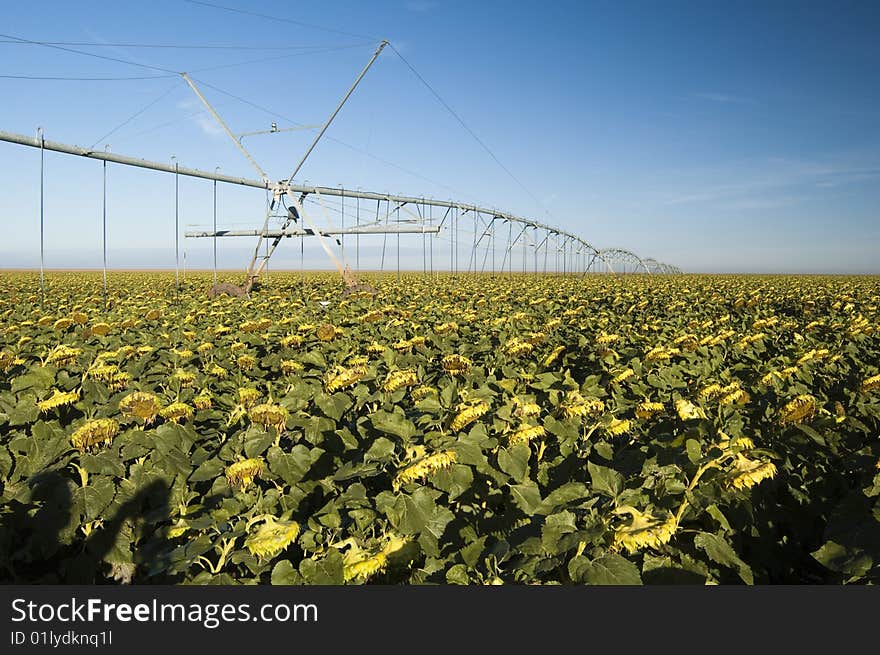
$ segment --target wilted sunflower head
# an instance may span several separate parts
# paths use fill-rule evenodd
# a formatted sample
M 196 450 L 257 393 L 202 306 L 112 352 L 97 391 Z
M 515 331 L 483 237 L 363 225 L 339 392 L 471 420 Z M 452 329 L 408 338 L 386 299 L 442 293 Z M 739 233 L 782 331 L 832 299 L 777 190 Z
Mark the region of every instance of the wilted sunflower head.
M 285 426 L 288 416 L 288 410 L 282 406 L 270 403 L 263 403 L 253 406 L 249 411 L 249 416 L 252 422 L 265 428 L 274 427 L 279 434 L 284 431 Z
M 90 419 L 74 431 L 71 437 L 71 444 L 82 452 L 100 444 L 109 444 L 119 432 L 119 423 L 111 418 Z
M 160 410 L 160 415 L 166 420 L 176 424 L 182 421 L 191 419 L 194 413 L 193 408 L 182 402 L 175 402 Z
M 79 399 L 79 395 L 77 391 L 69 392 L 63 392 L 55 388 L 51 397 L 36 404 L 40 412 L 47 412 L 57 408 L 73 404 Z
M 667 512 L 658 514 L 643 512 L 629 506 L 622 506 L 613 511 L 617 515 L 629 515 L 630 519 L 615 528 L 611 549 L 615 551 L 624 549 L 631 554 L 635 553 L 644 548 L 656 548 L 670 541 L 677 528 L 675 517 Z
M 676 410 L 679 416 L 682 420 L 705 419 L 706 417 L 704 410 L 685 399 L 677 399 L 675 403 Z
M 790 401 L 780 410 L 779 423 L 783 425 L 791 423 L 797 424 L 810 419 L 816 411 L 817 405 L 815 398 L 808 394 L 801 394 Z
M 344 565 L 344 579 L 347 583 L 352 580 L 359 579 L 366 580 L 377 573 L 383 571 L 387 568 L 387 557 L 385 553 L 380 551 L 372 555 L 359 549 L 351 548 L 346 554 L 343 559 Z
M 416 402 L 423 400 L 429 396 L 439 394 L 436 388 L 429 386 L 419 386 L 411 391 L 410 394 L 411 398 Z
M 399 471 L 395 477 L 392 483 L 394 489 L 398 490 L 402 485 L 431 477 L 440 470 L 450 467 L 458 460 L 455 451 L 449 450 L 445 450 L 436 452 L 415 461 L 406 466 Z
M 866 378 L 861 384 L 860 389 L 861 392 L 868 392 L 873 391 L 880 388 L 880 374 Z
M 417 375 L 415 370 L 410 369 L 408 370 L 400 370 L 389 373 L 383 385 L 383 391 L 391 393 L 403 387 L 415 385 L 418 381 Z
M 451 354 L 443 357 L 441 361 L 442 368 L 448 373 L 453 375 L 458 374 L 464 374 L 470 369 L 473 364 L 471 360 L 459 354 Z
M 193 399 L 193 404 L 196 409 L 203 410 L 210 409 L 212 405 L 212 397 L 209 391 L 203 391 Z
M 254 388 L 246 387 L 242 387 L 238 389 L 239 402 L 245 407 L 249 407 L 255 404 L 260 397 L 260 391 Z
M 726 486 L 737 489 L 747 489 L 758 484 L 765 479 L 770 479 L 776 476 L 777 472 L 776 466 L 772 463 L 749 459 L 745 455 L 738 453 L 732 468 L 727 475 L 725 479 Z
M 527 444 L 532 440 L 546 435 L 546 429 L 540 425 L 526 425 L 519 428 L 509 435 L 508 440 L 508 445 Z
M 227 467 L 225 473 L 227 479 L 230 485 L 239 487 L 242 491 L 256 478 L 261 476 L 265 471 L 265 464 L 261 458 L 250 458 L 235 462 Z
M 161 405 L 158 398 L 153 394 L 146 392 L 137 391 L 129 394 L 122 399 L 119 404 L 120 410 L 123 414 L 139 418 L 144 421 L 144 425 L 150 425 L 155 419 L 161 409 Z
M 271 516 L 265 516 L 264 521 L 257 529 L 246 538 L 245 545 L 251 554 L 261 559 L 268 559 L 280 553 L 296 540 L 300 530 L 299 524 L 294 521 L 277 520 Z
M 655 415 L 664 411 L 665 408 L 663 403 L 648 401 L 644 401 L 638 405 L 635 411 L 636 417 L 642 419 L 650 419 Z
M 614 436 L 618 436 L 629 432 L 632 426 L 632 421 L 629 419 L 619 419 L 613 418 L 605 428 L 608 434 Z
M 477 401 L 469 402 L 459 405 L 458 412 L 451 422 L 450 427 L 453 431 L 458 431 L 469 425 L 485 414 L 490 410 L 490 405 L 484 401 L 479 400 Z

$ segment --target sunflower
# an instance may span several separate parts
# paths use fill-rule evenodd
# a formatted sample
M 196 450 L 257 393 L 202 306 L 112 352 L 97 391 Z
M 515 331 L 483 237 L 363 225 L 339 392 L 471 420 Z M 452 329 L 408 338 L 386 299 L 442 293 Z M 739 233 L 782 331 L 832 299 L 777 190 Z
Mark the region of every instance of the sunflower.
M 53 329 L 61 331 L 65 330 L 72 326 L 74 323 L 71 318 L 64 317 L 55 321 L 53 325 Z
M 484 401 L 478 401 L 471 404 L 464 404 L 459 406 L 459 410 L 450 425 L 450 429 L 454 431 L 458 431 L 469 425 L 485 414 L 490 410 L 490 405 Z
M 725 485 L 730 488 L 741 489 L 747 489 L 758 484 L 765 479 L 770 479 L 776 476 L 777 472 L 777 468 L 773 463 L 750 459 L 738 452 L 732 469 L 725 478 Z
M 242 387 L 238 389 L 239 402 L 245 407 L 250 407 L 255 404 L 260 397 L 260 391 L 254 388 L 246 387 Z
M 411 391 L 410 394 L 411 398 L 416 402 L 423 400 L 429 396 L 439 394 L 436 388 L 429 386 L 419 386 Z
M 611 384 L 618 384 L 626 380 L 635 375 L 634 370 L 628 367 L 619 373 L 611 380 Z
M 441 361 L 442 368 L 448 373 L 453 375 L 466 373 L 473 365 L 472 361 L 466 357 L 458 354 L 451 354 L 443 357 Z
M 75 362 L 77 357 L 82 353 L 81 349 L 70 347 L 62 344 L 55 347 L 46 357 L 46 362 L 60 366 L 65 366 Z
M 529 443 L 533 438 L 542 437 L 546 435 L 546 429 L 541 425 L 535 426 L 527 425 L 517 429 L 517 430 L 508 436 L 508 445 L 524 444 Z
M 445 450 L 436 452 L 420 459 L 406 466 L 397 473 L 392 483 L 395 490 L 397 490 L 403 485 L 432 476 L 440 470 L 450 467 L 458 460 L 455 452 L 451 450 Z
M 119 409 L 123 414 L 139 418 L 143 421 L 145 426 L 150 425 L 155 419 L 161 408 L 160 400 L 152 393 L 136 391 L 129 394 L 122 399 L 119 404 Z
M 249 354 L 241 354 L 236 359 L 236 363 L 238 367 L 242 370 L 251 370 L 255 367 L 256 363 L 255 357 Z
M 252 407 L 249 412 L 249 417 L 252 422 L 265 428 L 274 427 L 279 434 L 284 431 L 285 426 L 288 416 L 288 410 L 282 406 L 269 403 L 263 403 Z
M 172 375 L 170 379 L 175 381 L 183 388 L 193 387 L 196 378 L 195 374 L 178 368 Z
M 663 404 L 658 402 L 644 401 L 638 405 L 635 411 L 636 417 L 642 419 L 650 419 L 655 415 L 664 411 L 665 408 Z
M 715 398 L 719 396 L 723 391 L 722 385 L 715 383 L 709 385 L 704 387 L 699 391 L 698 396 L 701 400 L 710 400 Z
M 278 520 L 271 516 L 265 516 L 263 524 L 253 533 L 246 538 L 245 545 L 252 555 L 260 559 L 268 559 L 284 551 L 290 544 L 294 542 L 299 534 L 300 528 L 298 522 Z
M 265 465 L 262 459 L 258 458 L 251 458 L 238 461 L 228 466 L 225 471 L 225 475 L 229 484 L 233 486 L 238 486 L 242 491 L 256 478 L 261 476 L 265 471 Z
M 613 436 L 618 436 L 629 432 L 632 427 L 632 421 L 628 419 L 615 419 L 610 420 L 612 421 L 605 428 L 608 433 Z
M 228 373 L 227 369 L 223 368 L 223 367 L 216 364 L 213 364 L 206 369 L 206 374 L 210 375 L 219 379 L 223 379 L 227 377 Z
M 212 405 L 212 397 L 209 391 L 205 390 L 193 398 L 193 404 L 196 409 L 203 410 L 210 409 Z
M 384 353 L 386 347 L 382 345 L 377 342 L 378 341 L 374 341 L 366 347 L 366 351 L 370 354 L 374 355 L 378 355 Z
M 457 332 L 459 328 L 457 323 L 453 322 L 447 322 L 435 326 L 434 331 L 435 333 L 440 335 L 447 334 L 453 332 Z
M 858 389 L 862 392 L 868 392 L 873 391 L 880 388 L 880 374 L 866 378 L 862 383 Z
M 288 348 L 295 348 L 301 345 L 303 340 L 302 336 L 298 335 L 287 335 L 281 339 L 281 346 Z
M 304 370 L 304 366 L 300 363 L 296 361 L 292 360 L 281 360 L 281 370 L 285 375 L 289 375 L 302 372 Z
M 40 412 L 47 412 L 57 408 L 73 404 L 79 399 L 79 395 L 77 391 L 69 392 L 63 392 L 55 388 L 51 397 L 36 404 Z
M 332 324 L 326 323 L 319 326 L 316 331 L 316 334 L 319 340 L 323 342 L 329 342 L 334 340 L 337 336 L 337 330 Z
M 562 413 L 565 418 L 581 418 L 601 413 L 605 409 L 603 400 L 595 398 L 585 398 L 577 391 L 571 391 L 566 396 L 565 402 L 561 406 Z
M 373 575 L 386 569 L 387 565 L 387 556 L 381 551 L 373 555 L 366 555 L 359 551 L 350 551 L 351 557 L 348 553 L 344 559 L 344 579 L 346 582 L 356 579 L 361 578 L 365 580 Z
M 159 414 L 168 421 L 176 424 L 182 421 L 191 419 L 194 412 L 193 408 L 182 402 L 174 402 L 160 410 Z
M 656 548 L 670 541 L 677 528 L 675 517 L 668 513 L 662 514 L 644 513 L 630 506 L 621 506 L 613 512 L 618 515 L 630 515 L 630 520 L 615 529 L 611 547 L 612 551 L 626 550 L 629 554 L 633 554 L 644 548 Z
M 330 393 L 352 386 L 356 384 L 367 375 L 368 370 L 366 366 L 355 366 L 344 369 L 335 375 L 330 376 L 326 383 L 326 391 Z
M 815 398 L 808 394 L 801 394 L 790 401 L 780 410 L 779 423 L 783 425 L 791 423 L 795 424 L 803 422 L 810 419 L 816 413 L 817 405 Z
M 109 323 L 103 322 L 99 322 L 92 325 L 90 329 L 91 334 L 101 336 L 105 336 L 111 331 L 112 327 Z
M 559 357 L 565 350 L 565 345 L 561 345 L 554 348 L 545 358 L 542 363 L 543 367 L 548 367 L 552 365 Z
M 704 410 L 685 399 L 677 399 L 675 403 L 676 410 L 679 416 L 682 420 L 705 419 L 706 417 Z
M 383 385 L 383 390 L 390 393 L 395 391 L 400 388 L 415 385 L 418 381 L 417 375 L 415 370 L 400 370 L 389 373 Z
M 110 444 L 113 439 L 119 432 L 119 423 L 111 418 L 90 419 L 74 431 L 71 437 L 71 442 L 73 446 L 81 451 L 86 451 L 93 447 L 102 444 Z

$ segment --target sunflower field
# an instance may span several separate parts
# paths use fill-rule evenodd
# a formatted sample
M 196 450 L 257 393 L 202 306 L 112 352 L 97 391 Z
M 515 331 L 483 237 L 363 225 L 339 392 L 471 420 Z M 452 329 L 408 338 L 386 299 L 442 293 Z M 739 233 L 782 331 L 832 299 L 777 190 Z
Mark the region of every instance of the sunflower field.
M 862 277 L 594 275 L 590 276 L 364 276 L 379 292 L 343 297 L 335 274 L 276 273 L 247 299 L 207 297 L 211 274 L 189 274 L 176 290 L 173 273 L 110 273 L 107 299 L 98 273 L 48 273 L 45 300 L 34 273 L 3 273 L 0 284 L 0 580 L 17 583 L 152 584 L 867 584 L 880 580 L 880 278 Z

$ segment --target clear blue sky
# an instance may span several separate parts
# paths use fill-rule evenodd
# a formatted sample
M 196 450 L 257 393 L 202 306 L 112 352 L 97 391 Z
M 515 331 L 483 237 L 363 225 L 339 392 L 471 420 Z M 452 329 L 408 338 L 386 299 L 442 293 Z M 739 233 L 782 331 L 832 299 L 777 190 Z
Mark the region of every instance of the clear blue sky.
M 880 5 L 876 2 L 447 2 L 424 0 L 295 3 L 272 0 L 215 0 L 220 4 L 306 23 L 270 20 L 178 0 L 142 2 L 4 2 L 1 34 L 25 39 L 64 42 L 272 47 L 319 46 L 297 50 L 164 49 L 127 45 L 66 47 L 184 72 L 301 124 L 322 123 L 382 38 L 389 39 L 530 192 L 524 191 L 456 122 L 390 49 L 386 49 L 330 129 L 304 168 L 296 181 L 477 202 L 575 231 L 599 247 L 619 246 L 694 271 L 880 273 Z M 0 129 L 32 135 L 42 125 L 47 138 L 151 159 L 255 177 L 248 163 L 212 123 L 182 79 L 173 77 L 122 81 L 41 81 L 0 78 Z M 110 266 L 174 266 L 174 189 L 172 176 L 111 165 L 109 174 Z M 49 153 L 46 182 L 46 262 L 50 267 L 100 267 L 101 163 Z M 38 266 L 37 215 L 38 151 L 0 142 L 0 216 L 5 228 L 0 253 L 4 267 Z M 34 45 L 0 43 L 0 75 L 96 77 L 149 76 L 160 72 Z M 272 178 L 287 177 L 315 132 L 298 132 L 244 139 Z M 255 227 L 262 222 L 261 192 L 220 186 L 220 226 Z M 203 91 L 238 133 L 291 124 L 206 87 Z M 210 227 L 212 183 L 181 179 L 180 225 Z M 220 244 L 222 267 L 242 269 L 253 243 L 227 239 Z M 210 266 L 210 241 L 180 240 L 190 266 Z M 290 239 L 279 250 L 275 267 L 299 267 L 299 246 Z M 317 244 L 307 244 L 306 266 L 326 265 Z M 361 239 L 365 262 L 381 248 L 381 239 Z M 104 135 L 158 98 L 157 102 L 104 140 Z M 420 261 L 420 241 L 408 240 L 403 253 L 417 252 Z

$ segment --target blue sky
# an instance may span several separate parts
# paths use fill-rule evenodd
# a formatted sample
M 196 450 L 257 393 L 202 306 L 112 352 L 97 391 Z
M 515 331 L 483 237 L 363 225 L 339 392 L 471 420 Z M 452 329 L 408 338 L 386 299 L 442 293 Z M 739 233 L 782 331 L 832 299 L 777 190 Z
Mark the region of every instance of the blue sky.
M 386 49 L 344 108 L 295 181 L 476 202 L 533 218 L 578 233 L 599 247 L 623 247 L 691 271 L 880 273 L 880 38 L 880 6 L 875 2 L 662 2 L 446 2 L 423 0 L 299 3 L 264 0 L 216 0 L 219 4 L 296 21 L 271 20 L 178 0 L 143 2 L 4 3 L 1 34 L 31 40 L 101 44 L 65 47 L 183 72 L 285 118 L 281 119 L 205 86 L 203 90 L 236 132 L 323 122 L 383 37 L 389 39 L 524 186 L 512 179 L 451 116 L 390 49 Z M 29 135 L 42 125 L 47 138 L 157 160 L 251 177 L 256 173 L 203 111 L 183 80 L 175 77 L 110 81 L 49 81 L 0 78 L 0 129 Z M 113 268 L 174 265 L 174 182 L 171 176 L 111 165 L 108 172 L 109 256 Z M 100 267 L 101 164 L 58 154 L 46 154 L 46 264 L 51 267 Z M 0 253 L 4 267 L 38 266 L 38 152 L 0 142 L 0 217 L 7 229 Z M 0 75 L 95 77 L 151 76 L 160 72 L 35 45 L 0 43 Z M 244 139 L 273 179 L 288 176 L 315 132 L 303 131 Z M 219 186 L 220 227 L 257 227 L 263 219 L 262 192 Z M 180 228 L 211 226 L 212 183 L 180 179 Z M 220 243 L 220 267 L 242 269 L 254 243 L 228 239 Z M 190 267 L 207 267 L 212 262 L 209 240 L 180 240 Z M 284 242 L 272 262 L 276 268 L 300 266 L 299 243 Z M 151 48 L 110 44 L 220 45 L 277 48 L 273 50 Z M 381 238 L 361 238 L 362 266 L 378 265 Z M 403 242 L 403 267 L 421 266 L 421 239 Z M 327 265 L 317 244 L 305 244 L 306 267 Z M 141 110 L 129 123 L 102 137 Z

